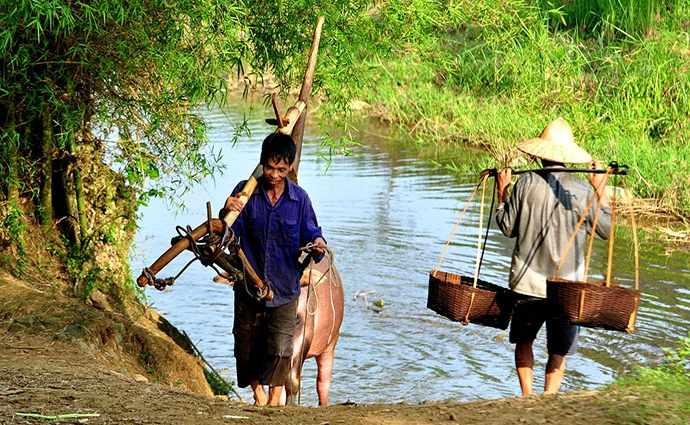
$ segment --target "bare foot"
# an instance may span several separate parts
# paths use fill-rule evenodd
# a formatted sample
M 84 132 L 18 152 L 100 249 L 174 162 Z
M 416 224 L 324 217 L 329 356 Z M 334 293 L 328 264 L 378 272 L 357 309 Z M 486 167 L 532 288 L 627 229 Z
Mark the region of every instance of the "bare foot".
M 267 398 L 265 394 L 257 395 L 256 393 L 254 396 L 254 400 L 255 400 L 254 404 L 258 406 L 265 406 L 267 403 Z
M 265 406 L 268 400 L 266 393 L 262 385 L 259 384 L 257 379 L 257 381 L 252 382 L 251 386 L 254 395 L 255 405 L 261 406 Z

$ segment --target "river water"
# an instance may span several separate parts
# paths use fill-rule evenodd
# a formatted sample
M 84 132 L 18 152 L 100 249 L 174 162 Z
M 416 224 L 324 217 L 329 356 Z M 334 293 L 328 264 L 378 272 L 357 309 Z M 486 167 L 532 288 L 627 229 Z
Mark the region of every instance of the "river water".
M 345 286 L 345 315 L 337 350 L 329 403 L 417 403 L 447 399 L 466 400 L 519 396 L 519 387 L 513 364 L 513 345 L 508 342 L 507 331 L 471 324 L 466 326 L 449 320 L 426 308 L 429 270 L 435 268 L 463 207 L 470 205 L 441 263 L 440 270 L 473 277 L 478 239 L 480 194 L 470 203 L 469 199 L 479 180 L 478 175 L 459 175 L 421 158 L 414 143 L 366 121 L 361 123 L 354 138 L 362 144 L 348 156 L 334 156 L 330 167 L 322 156 L 321 139 L 314 124 L 307 125 L 298 182 L 308 191 Z M 657 239 L 640 235 L 640 289 L 644 292 L 634 333 L 582 328 L 579 353 L 568 358 L 568 370 L 561 390 L 594 389 L 612 381 L 619 372 L 660 363 L 666 347 L 674 347 L 679 337 L 686 335 L 690 318 L 689 254 L 670 249 Z M 213 148 L 223 148 L 226 169 L 180 198 L 187 208 L 184 212 L 154 200 L 143 211 L 131 261 L 134 277 L 167 249 L 176 225 L 196 227 L 206 220 L 206 202 L 210 200 L 215 214 L 237 182 L 248 177 L 258 162 L 261 140 L 274 129 L 263 122 L 273 111 L 260 107 L 250 112 L 240 101 L 229 115 L 207 112 Z M 234 297 L 230 287 L 212 282 L 214 271 L 194 262 L 166 292 L 147 287 L 148 303 L 191 338 L 207 360 L 229 381 L 235 380 L 232 330 Z M 480 275 L 483 280 L 506 286 L 512 243 L 492 223 Z M 629 287 L 634 283 L 634 251 L 629 229 L 620 227 L 615 237 L 613 271 L 616 284 Z M 309 406 L 317 405 L 314 360 L 306 361 L 301 404 Z M 542 387 L 546 357 L 543 329 L 535 343 L 535 388 Z M 607 245 L 601 242 L 593 250 L 590 279 L 601 279 L 606 263 Z M 233 146 L 229 141 L 233 125 L 247 118 L 251 135 Z M 186 251 L 157 275 L 161 277 L 173 276 L 193 257 Z M 464 161 L 473 153 L 455 153 L 453 160 Z M 248 389 L 238 390 L 245 399 L 251 399 Z M 366 299 L 354 296 L 367 291 Z

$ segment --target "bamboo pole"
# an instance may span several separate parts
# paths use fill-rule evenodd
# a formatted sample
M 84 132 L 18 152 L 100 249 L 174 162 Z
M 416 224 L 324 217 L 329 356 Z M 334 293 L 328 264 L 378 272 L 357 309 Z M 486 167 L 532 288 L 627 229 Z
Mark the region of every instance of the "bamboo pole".
M 626 165 L 611 167 L 612 168 L 603 169 L 581 168 L 557 167 L 548 167 L 526 170 L 512 170 L 512 175 L 518 175 L 531 172 L 538 173 L 546 173 L 557 172 L 576 173 L 599 174 L 624 175 L 628 175 L 631 173 Z M 481 175 L 487 174 L 490 176 L 496 176 L 499 170 L 495 168 L 487 169 L 482 171 Z

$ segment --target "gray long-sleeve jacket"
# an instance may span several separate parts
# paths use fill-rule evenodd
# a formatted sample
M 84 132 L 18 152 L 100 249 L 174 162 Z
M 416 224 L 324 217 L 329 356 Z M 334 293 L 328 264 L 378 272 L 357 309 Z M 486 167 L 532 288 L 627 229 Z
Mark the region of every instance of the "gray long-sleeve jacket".
M 598 208 L 597 199 L 593 203 L 570 249 L 566 252 L 566 247 L 592 196 L 596 196 L 594 190 L 588 182 L 577 178 L 566 172 L 532 172 L 524 175 L 516 182 L 512 195 L 505 204 L 499 204 L 496 216 L 497 223 L 503 234 L 516 240 L 511 263 L 509 284 L 511 289 L 521 294 L 546 298 L 546 279 L 553 277 L 563 254 L 567 256 L 557 276 L 559 278 L 578 281 L 584 279 L 584 255 L 586 248 L 587 234 L 591 233 L 593 221 Z M 611 227 L 611 209 L 602 206 L 598 215 L 596 225 L 596 235 L 603 239 L 608 239 Z

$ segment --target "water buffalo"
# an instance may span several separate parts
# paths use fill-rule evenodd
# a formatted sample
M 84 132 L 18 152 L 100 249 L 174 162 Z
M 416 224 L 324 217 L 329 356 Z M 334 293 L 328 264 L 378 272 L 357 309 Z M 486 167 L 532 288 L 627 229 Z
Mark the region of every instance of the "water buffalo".
M 340 327 L 343 319 L 344 305 L 344 293 L 342 281 L 339 273 L 331 261 L 332 255 L 327 255 L 318 263 L 311 263 L 302 276 L 302 287 L 298 305 L 298 322 L 295 333 L 291 373 L 288 381 L 285 385 L 287 401 L 293 402 L 301 386 L 301 374 L 304 361 L 309 358 L 315 358 L 317 365 L 317 392 L 320 406 L 327 405 L 334 360 L 334 352 L 339 336 Z
M 301 373 L 305 359 L 315 358 L 317 363 L 317 392 L 320 406 L 327 405 L 334 361 L 334 352 L 339 336 L 340 327 L 343 321 L 344 305 L 344 291 L 341 276 L 332 261 L 332 252 L 330 252 L 318 263 L 311 262 L 304 272 L 301 281 L 301 291 L 297 311 L 297 324 L 293 341 L 292 367 L 285 388 L 285 403 L 296 403 L 295 399 L 301 388 Z M 223 276 L 215 276 L 214 281 L 221 283 L 230 283 Z

